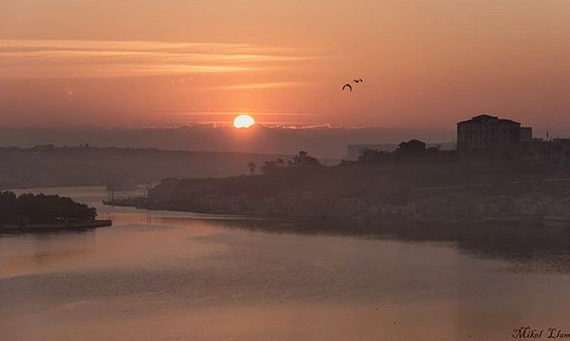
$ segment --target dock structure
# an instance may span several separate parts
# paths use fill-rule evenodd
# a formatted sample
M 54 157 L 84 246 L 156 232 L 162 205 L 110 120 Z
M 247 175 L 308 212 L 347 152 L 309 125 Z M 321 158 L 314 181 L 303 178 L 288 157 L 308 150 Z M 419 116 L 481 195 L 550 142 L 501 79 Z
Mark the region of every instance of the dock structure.
M 107 227 L 112 226 L 112 220 L 93 220 L 95 221 L 81 222 L 66 222 L 50 224 L 21 224 L 17 225 L 13 224 L 7 225 L 0 225 L 0 232 L 46 232 L 69 231 L 81 231 L 94 229 L 103 227 Z

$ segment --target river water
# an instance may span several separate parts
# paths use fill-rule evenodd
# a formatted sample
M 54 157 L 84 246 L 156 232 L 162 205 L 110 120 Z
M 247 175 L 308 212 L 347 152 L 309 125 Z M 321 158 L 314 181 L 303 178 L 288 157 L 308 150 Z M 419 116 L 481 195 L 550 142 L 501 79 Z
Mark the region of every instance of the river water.
M 232 227 L 236 222 L 232 218 L 194 215 L 189 213 L 148 212 L 127 208 L 100 207 L 106 192 L 101 188 L 53 188 L 34 191 L 65 195 L 96 206 L 102 219 L 113 219 L 114 226 L 87 232 L 40 234 L 0 234 L 0 340 L 448 340 L 511 340 L 513 329 L 528 326 L 541 329 L 557 328 L 570 332 L 570 279 L 567 269 L 570 259 L 567 255 L 539 252 L 523 258 L 472 252 L 455 243 L 433 242 L 410 242 L 378 238 L 345 237 L 272 233 Z

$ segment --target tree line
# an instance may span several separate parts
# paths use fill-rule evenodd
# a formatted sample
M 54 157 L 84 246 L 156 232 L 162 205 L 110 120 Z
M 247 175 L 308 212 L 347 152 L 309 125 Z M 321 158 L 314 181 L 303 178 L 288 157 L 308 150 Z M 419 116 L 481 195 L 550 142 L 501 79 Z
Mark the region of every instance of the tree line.
M 97 212 L 95 208 L 79 203 L 75 202 L 70 198 L 57 195 L 33 194 L 24 194 L 17 196 L 14 192 L 6 191 L 4 192 L 0 191 L 0 225 L 5 224 L 12 224 L 33 223 L 37 224 L 48 223 L 58 223 L 71 221 L 82 222 L 95 220 L 97 216 Z
M 247 165 L 248 170 L 251 175 L 255 174 L 258 169 L 262 174 L 268 174 L 273 173 L 280 169 L 287 168 L 305 168 L 318 167 L 322 165 L 315 157 L 309 156 L 308 152 L 304 151 L 300 151 L 291 159 L 287 162 L 280 158 L 279 158 L 274 161 L 266 161 L 260 166 L 253 162 L 249 162 Z

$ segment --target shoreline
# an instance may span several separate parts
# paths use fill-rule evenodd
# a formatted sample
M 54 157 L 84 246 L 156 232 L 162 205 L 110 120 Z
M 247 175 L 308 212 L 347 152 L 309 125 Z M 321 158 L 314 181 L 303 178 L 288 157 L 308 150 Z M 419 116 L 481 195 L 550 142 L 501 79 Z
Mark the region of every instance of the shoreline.
M 21 226 L 12 224 L 8 225 L 0 225 L 0 233 L 5 232 L 46 232 L 69 231 L 82 231 L 104 227 L 112 226 L 112 220 L 96 220 L 91 222 L 69 223 L 47 224 L 28 224 Z
M 221 215 L 236 216 L 242 218 L 278 220 L 292 223 L 321 221 L 325 220 L 330 222 L 355 223 L 360 226 L 364 225 L 373 227 L 384 224 L 391 225 L 431 225 L 435 224 L 446 225 L 468 225 L 474 228 L 478 226 L 493 225 L 509 226 L 524 229 L 528 228 L 537 229 L 565 229 L 570 231 L 569 218 L 562 221 L 557 221 L 558 216 L 531 216 L 511 215 L 491 217 L 471 217 L 455 218 L 451 217 L 427 218 L 410 217 L 403 215 L 377 215 L 371 214 L 341 215 L 319 214 L 303 214 L 299 215 L 283 213 L 273 213 L 251 212 L 239 213 L 235 211 L 214 210 L 210 211 L 189 209 L 166 204 L 159 205 L 150 203 L 143 198 L 132 197 L 113 201 L 107 200 L 102 200 L 103 206 L 111 206 L 133 208 L 140 210 L 159 211 L 182 212 L 210 215 Z
M 368 237 L 373 236 L 380 236 L 402 240 L 459 242 L 474 243 L 497 243 L 534 247 L 538 246 L 550 248 L 570 247 L 570 229 L 566 226 L 547 226 L 534 220 L 530 221 L 517 221 L 496 219 L 490 220 L 452 219 L 430 220 L 410 220 L 399 217 L 369 217 L 361 216 L 347 217 L 325 216 L 301 216 L 266 214 L 254 214 L 250 213 L 238 215 L 244 219 L 232 220 L 232 224 L 227 226 L 268 232 L 283 233 L 309 234 Z M 224 213 L 218 212 L 201 212 L 165 207 L 152 207 L 148 205 L 129 205 L 124 202 L 119 206 L 154 211 L 189 212 L 215 215 Z M 248 221 L 247 226 L 239 221 Z

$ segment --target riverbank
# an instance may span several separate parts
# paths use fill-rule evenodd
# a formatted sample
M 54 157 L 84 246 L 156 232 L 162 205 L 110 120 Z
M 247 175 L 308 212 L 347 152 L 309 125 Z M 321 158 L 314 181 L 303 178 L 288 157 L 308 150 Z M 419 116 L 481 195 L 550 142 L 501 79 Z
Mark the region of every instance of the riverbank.
M 286 233 L 317 235 L 351 236 L 369 238 L 377 238 L 414 241 L 450 242 L 466 245 L 475 249 L 498 250 L 498 251 L 514 249 L 521 250 L 539 250 L 543 249 L 556 250 L 561 249 L 565 250 L 570 248 L 570 229 L 566 226 L 548 226 L 537 220 L 527 221 L 498 219 L 462 220 L 457 219 L 439 220 L 407 220 L 397 216 L 372 217 L 360 216 L 347 217 L 325 216 L 257 215 L 245 214 L 242 221 L 220 221 L 220 224 L 232 228 L 237 228 L 274 233 Z M 168 211 L 188 211 L 165 206 L 155 207 L 141 199 L 132 198 L 127 202 L 123 201 L 121 207 L 135 207 L 142 209 Z M 137 202 L 142 205 L 130 206 Z
M 46 232 L 69 231 L 80 231 L 112 226 L 112 220 L 96 220 L 94 221 L 82 222 L 66 223 L 66 222 L 51 224 L 31 224 L 17 225 L 13 224 L 5 225 L 0 225 L 0 232 Z
M 560 215 L 527 215 L 517 214 L 493 216 L 479 215 L 473 215 L 456 218 L 450 215 L 440 214 L 437 217 L 429 214 L 425 216 L 417 214 L 417 203 L 401 205 L 388 205 L 388 212 L 383 214 L 384 209 L 377 207 L 359 207 L 349 212 L 330 210 L 326 213 L 321 210 L 305 211 L 301 215 L 297 211 L 275 210 L 269 210 L 261 208 L 257 210 L 238 210 L 237 205 L 231 210 L 218 207 L 213 208 L 196 205 L 191 206 L 177 205 L 172 202 L 155 202 L 143 197 L 132 197 L 113 200 L 104 200 L 103 204 L 107 206 L 128 207 L 146 210 L 160 211 L 190 212 L 195 213 L 217 215 L 237 215 L 250 218 L 257 218 L 298 222 L 304 222 L 327 221 L 333 224 L 338 222 L 342 225 L 349 224 L 363 226 L 368 230 L 370 226 L 387 225 L 429 225 L 433 224 L 448 225 L 468 225 L 479 226 L 488 225 L 495 226 L 500 225 L 522 227 L 560 228 L 570 229 L 569 222 L 569 217 Z M 353 205 L 358 206 L 358 202 Z

